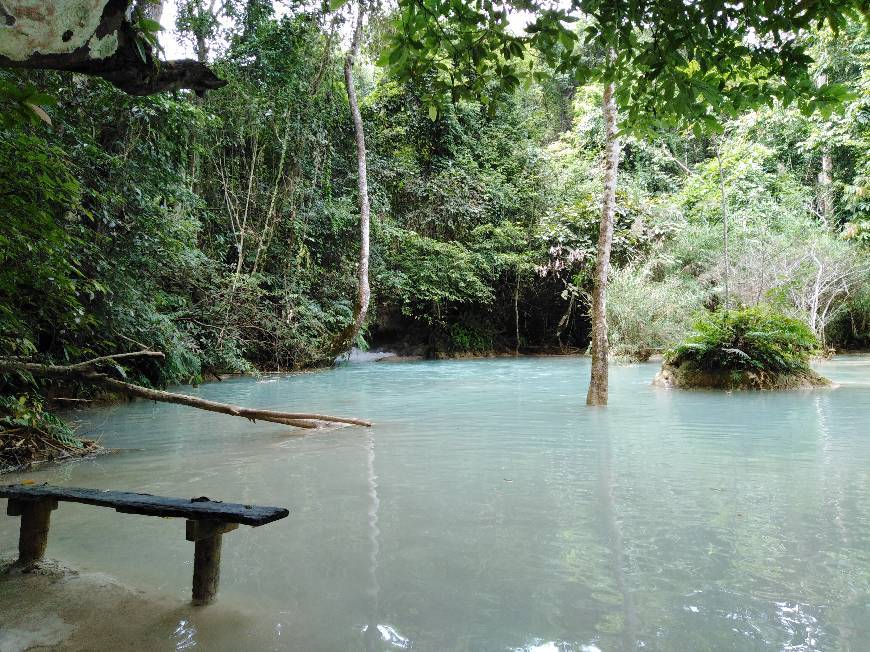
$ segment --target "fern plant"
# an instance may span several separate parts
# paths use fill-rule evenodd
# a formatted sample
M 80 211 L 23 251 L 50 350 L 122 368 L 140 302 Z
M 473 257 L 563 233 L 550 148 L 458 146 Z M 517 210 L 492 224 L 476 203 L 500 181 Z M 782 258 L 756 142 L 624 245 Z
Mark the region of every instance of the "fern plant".
M 716 372 L 748 371 L 787 374 L 809 372 L 809 359 L 819 348 L 819 342 L 807 325 L 800 320 L 788 317 L 767 308 L 754 307 L 728 311 L 719 311 L 706 314 L 696 321 L 691 334 L 687 339 L 666 353 L 666 361 L 675 366 L 687 364 L 698 370 Z
M 82 440 L 77 437 L 66 423 L 56 416 L 45 410 L 41 399 L 30 395 L 23 395 L 17 398 L 9 396 L 0 396 L 0 430 L 21 428 L 34 431 L 51 438 L 56 442 L 66 447 L 80 449 L 84 447 Z

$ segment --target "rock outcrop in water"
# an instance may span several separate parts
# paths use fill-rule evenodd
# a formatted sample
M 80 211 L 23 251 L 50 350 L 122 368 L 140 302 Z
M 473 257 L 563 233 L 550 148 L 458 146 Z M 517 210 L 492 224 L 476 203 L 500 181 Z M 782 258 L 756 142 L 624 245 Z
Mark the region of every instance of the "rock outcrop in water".
M 811 357 L 821 351 L 821 345 L 813 331 L 802 321 L 765 307 L 744 307 L 733 310 L 720 310 L 702 315 L 682 342 L 665 353 L 662 369 L 653 381 L 655 385 L 680 388 L 786 390 L 828 386 L 832 382 L 813 371 L 810 366 Z
M 654 386 L 683 389 L 770 390 L 806 389 L 830 386 L 832 381 L 811 370 L 792 373 L 783 373 L 725 370 L 719 371 L 702 370 L 689 363 L 676 365 L 665 362 L 653 381 Z

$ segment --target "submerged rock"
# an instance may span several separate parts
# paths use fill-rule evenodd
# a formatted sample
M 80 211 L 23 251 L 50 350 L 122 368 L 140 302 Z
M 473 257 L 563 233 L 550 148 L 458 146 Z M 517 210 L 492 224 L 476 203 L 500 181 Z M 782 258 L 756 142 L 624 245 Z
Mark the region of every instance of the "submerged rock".
M 688 363 L 677 365 L 663 363 L 662 368 L 651 383 L 656 386 L 681 389 L 770 390 L 806 389 L 830 386 L 833 382 L 811 370 L 794 373 L 780 373 L 728 370 L 719 371 L 701 370 Z

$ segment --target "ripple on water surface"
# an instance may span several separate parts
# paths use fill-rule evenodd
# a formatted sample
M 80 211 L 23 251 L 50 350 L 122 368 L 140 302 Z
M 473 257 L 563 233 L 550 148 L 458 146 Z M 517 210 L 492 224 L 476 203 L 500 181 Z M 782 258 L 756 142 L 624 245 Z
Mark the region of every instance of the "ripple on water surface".
M 153 636 L 182 648 L 210 640 L 234 650 L 253 632 L 277 649 L 568 650 L 870 650 L 870 430 L 870 357 L 847 356 L 819 366 L 841 386 L 810 392 L 673 392 L 650 387 L 655 364 L 612 367 L 610 407 L 592 410 L 583 405 L 589 364 L 584 358 L 534 358 L 354 365 L 320 372 L 260 379 L 235 379 L 183 390 L 237 404 L 361 416 L 377 422 L 373 429 L 339 428 L 303 434 L 285 428 L 144 401 L 76 414 L 85 431 L 101 435 L 106 446 L 140 450 L 40 471 L 30 476 L 38 481 L 288 506 L 290 518 L 258 529 L 241 528 L 225 537 L 220 605 L 239 614 L 231 626 L 182 618 L 158 620 Z M 179 521 L 122 515 L 81 505 L 64 505 L 55 513 L 48 554 L 71 565 L 107 572 L 126 584 L 165 594 L 180 604 L 188 597 L 192 552 Z M 14 549 L 17 521 L 0 520 L 0 546 Z

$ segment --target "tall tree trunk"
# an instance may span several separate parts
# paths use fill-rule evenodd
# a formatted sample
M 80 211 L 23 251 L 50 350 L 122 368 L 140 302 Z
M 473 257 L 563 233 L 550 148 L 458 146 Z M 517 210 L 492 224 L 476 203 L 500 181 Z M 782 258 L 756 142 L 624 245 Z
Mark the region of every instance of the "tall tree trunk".
M 197 24 L 192 30 L 194 35 L 196 44 L 195 49 L 198 62 L 205 64 L 207 61 L 209 52 L 207 39 L 209 35 L 213 33 L 213 26 L 217 21 L 216 11 L 220 8 L 217 5 L 217 0 L 210 0 L 207 7 L 203 5 L 202 0 L 197 0 L 194 4 Z
M 730 265 L 729 242 L 729 219 L 728 203 L 724 175 L 722 165 L 722 158 L 721 153 L 722 143 L 721 140 L 717 147 L 717 155 L 718 171 L 720 190 L 720 207 L 723 230 L 723 251 L 724 273 L 724 305 L 726 318 L 730 307 Z
M 199 190 L 198 180 L 200 164 L 198 148 L 198 134 L 197 130 L 192 130 L 192 152 L 190 168 L 191 188 L 192 192 L 198 194 Z M 202 33 L 195 33 L 196 44 L 195 49 L 198 62 L 203 65 L 207 62 L 208 52 L 207 43 L 205 37 Z M 192 99 L 195 104 L 201 104 L 202 98 L 196 97 Z
M 832 181 L 832 172 L 833 166 L 831 153 L 829 148 L 825 147 L 822 151 L 821 158 L 821 169 L 818 176 L 818 200 L 819 212 L 825 226 L 829 226 L 832 220 L 833 214 Z
M 199 26 L 194 30 L 195 44 L 195 52 L 198 62 L 205 67 L 209 55 L 207 36 L 207 29 L 204 25 L 206 13 L 214 20 L 216 0 L 211 0 L 207 9 L 199 1 L 196 5 L 198 13 Z M 198 137 L 196 129 L 192 134 L 191 180 L 191 192 L 199 194 L 200 189 L 198 181 L 200 172 L 200 158 L 198 148 Z M 194 104 L 201 104 L 202 97 L 193 98 Z
M 830 225 L 833 217 L 832 177 L 833 163 L 830 148 L 826 145 L 822 147 L 821 156 L 821 168 L 817 178 L 818 183 L 817 194 L 817 207 L 820 218 L 826 227 Z M 820 73 L 817 80 L 819 86 L 825 85 L 828 80 L 827 74 Z
M 206 63 L 208 56 L 208 47 L 206 39 L 204 35 L 198 32 L 196 35 L 196 47 L 195 45 L 197 60 L 201 63 Z
M 369 282 L 370 224 L 370 208 L 367 179 L 366 148 L 364 130 L 353 79 L 353 66 L 359 52 L 364 16 L 364 3 L 360 0 L 351 47 L 345 59 L 344 68 L 344 77 L 353 124 L 357 151 L 359 205 L 360 213 L 360 246 L 358 268 L 358 289 L 355 304 L 353 322 L 334 339 L 331 353 L 337 355 L 346 352 L 357 338 L 367 315 L 371 292 Z
M 515 272 L 516 276 L 516 280 L 513 299 L 514 301 L 515 323 L 515 355 L 519 355 L 520 341 L 520 318 L 518 304 L 520 281 L 520 272 L 518 266 Z
M 617 109 L 614 97 L 614 84 L 610 83 L 605 86 L 602 106 L 604 119 L 606 143 L 605 152 L 604 186 L 591 311 L 592 317 L 591 350 L 592 358 L 590 383 L 586 401 L 587 405 L 606 405 L 608 400 L 608 342 L 606 312 L 606 298 L 615 213 L 617 175 L 621 148 L 621 144 L 617 135 Z

